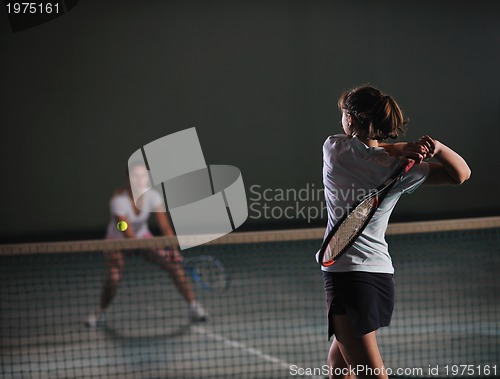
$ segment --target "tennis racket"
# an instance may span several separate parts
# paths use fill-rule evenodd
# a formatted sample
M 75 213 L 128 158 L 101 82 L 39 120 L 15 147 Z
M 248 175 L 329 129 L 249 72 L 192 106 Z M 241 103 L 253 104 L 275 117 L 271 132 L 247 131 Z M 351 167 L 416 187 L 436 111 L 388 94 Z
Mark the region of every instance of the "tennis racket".
M 415 163 L 413 160 L 407 160 L 400 166 L 396 172 L 375 191 L 366 196 L 353 206 L 352 210 L 345 213 L 338 221 L 329 233 L 323 242 L 319 254 L 319 261 L 321 265 L 327 267 L 333 265 L 347 250 L 355 241 L 362 232 L 387 194 L 398 180 L 407 172 L 408 172 Z
M 211 292 L 221 293 L 226 292 L 230 285 L 230 276 L 221 262 L 216 258 L 212 256 L 205 256 L 192 257 L 183 259 L 184 270 L 189 273 L 195 283 L 204 290 Z

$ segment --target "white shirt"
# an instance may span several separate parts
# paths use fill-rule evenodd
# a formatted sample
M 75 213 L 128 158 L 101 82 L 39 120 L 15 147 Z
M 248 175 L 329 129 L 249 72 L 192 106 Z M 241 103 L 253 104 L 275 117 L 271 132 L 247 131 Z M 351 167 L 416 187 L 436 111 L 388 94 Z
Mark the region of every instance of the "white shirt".
M 133 202 L 126 191 L 123 191 L 114 195 L 110 202 L 110 212 L 111 220 L 107 228 L 106 238 L 115 239 L 124 238 L 123 232 L 118 230 L 116 224 L 116 216 L 123 216 L 127 218 L 129 224 L 133 229 L 138 238 L 144 237 L 151 234 L 151 233 L 148 227 L 148 220 L 151 212 L 153 212 L 164 203 L 160 194 L 155 190 L 151 188 L 142 195 L 141 200 L 143 201 L 140 212 L 137 214 L 134 209 Z
M 401 161 L 398 157 L 390 157 L 383 147 L 370 148 L 355 137 L 349 137 L 345 135 L 335 135 L 327 138 L 323 146 L 323 179 L 328 215 L 328 222 L 325 237 L 346 210 L 351 208 L 353 204 L 385 182 L 400 167 Z M 411 193 L 424 182 L 429 172 L 429 166 L 426 162 L 415 166 L 398 181 L 387 195 L 364 230 L 354 243 L 334 265 L 327 267 L 321 267 L 323 271 L 337 272 L 360 271 L 392 274 L 394 270 L 385 239 L 385 234 L 390 216 L 402 193 Z

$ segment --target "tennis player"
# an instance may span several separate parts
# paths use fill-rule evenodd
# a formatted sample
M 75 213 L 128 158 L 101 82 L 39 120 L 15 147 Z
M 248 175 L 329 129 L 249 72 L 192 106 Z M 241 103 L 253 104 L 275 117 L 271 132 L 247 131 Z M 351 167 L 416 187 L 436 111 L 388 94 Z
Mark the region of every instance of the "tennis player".
M 324 163 L 323 177 L 328 213 L 327 235 L 341 216 L 360 198 L 386 181 L 399 167 L 402 159 L 414 159 L 417 164 L 396 184 L 383 201 L 365 229 L 348 251 L 331 266 L 323 268 L 326 306 L 328 319 L 328 338 L 334 337 L 328 356 L 328 363 L 330 367 L 330 378 L 357 376 L 361 378 L 388 378 L 378 347 L 376 335 L 378 328 L 390 325 L 394 304 L 395 293 L 393 276 L 394 270 L 385 237 L 389 217 L 402 193 L 413 193 L 422 184 L 461 184 L 470 177 L 470 169 L 462 157 L 438 140 L 425 136 L 415 143 L 384 144 L 379 141 L 397 137 L 404 129 L 407 123 L 399 106 L 393 98 L 370 86 L 362 86 L 343 93 L 338 103 L 342 116 L 341 123 L 345 133 L 328 137 L 323 146 Z M 435 157 L 436 162 L 424 162 L 424 159 Z
M 149 179 L 147 168 L 141 163 L 132 165 L 129 169 L 130 185 L 116 191 L 110 202 L 111 219 L 108 225 L 106 238 L 110 239 L 131 238 L 148 238 L 153 236 L 148 227 L 148 221 L 151 212 L 155 212 L 158 224 L 163 234 L 172 237 L 174 233 L 164 209 L 161 195 L 153 189 L 147 190 L 140 199 L 141 203 L 139 207 L 135 205 L 132 194 L 132 185 L 140 194 L 149 187 Z M 183 297 L 189 303 L 189 317 L 191 322 L 198 322 L 207 320 L 207 314 L 203 307 L 196 300 L 191 284 L 187 279 L 182 264 L 182 257 L 178 250 L 167 250 L 155 249 L 144 253 L 144 258 L 150 260 L 169 272 L 175 284 Z M 105 324 L 105 312 L 116 295 L 119 285 L 124 273 L 124 257 L 121 251 L 105 252 L 106 266 L 106 274 L 100 298 L 100 304 L 98 309 L 88 317 L 86 324 L 91 327 Z M 124 231 L 119 231 L 116 224 L 121 221 L 128 223 L 128 228 Z

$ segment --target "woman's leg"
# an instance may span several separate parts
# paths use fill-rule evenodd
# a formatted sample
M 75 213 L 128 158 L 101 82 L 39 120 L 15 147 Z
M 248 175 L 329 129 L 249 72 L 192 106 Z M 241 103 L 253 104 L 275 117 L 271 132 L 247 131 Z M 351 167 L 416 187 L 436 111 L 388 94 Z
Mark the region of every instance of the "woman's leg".
M 151 253 L 153 262 L 159 264 L 162 269 L 168 271 L 174 282 L 174 283 L 185 300 L 189 303 L 192 303 L 196 300 L 192 286 L 185 273 L 182 263 L 182 257 L 179 252 L 160 250 L 156 250 Z
M 124 261 L 122 252 L 109 252 L 106 257 L 107 264 L 105 281 L 101 292 L 100 301 L 100 307 L 99 311 L 102 313 L 107 309 L 114 298 L 118 290 L 119 284 L 123 277 L 124 269 Z
M 340 352 L 342 357 L 344 358 L 344 362 L 354 370 L 358 378 L 368 378 L 387 379 L 388 377 L 378 347 L 376 336 L 376 331 L 371 332 L 362 336 L 357 336 L 354 331 L 347 315 L 333 315 L 333 319 L 336 337 L 330 350 L 329 361 L 335 362 L 339 362 L 338 352 Z M 334 344 L 337 344 L 338 348 Z
M 183 297 L 189 304 L 189 317 L 192 322 L 206 321 L 208 317 L 207 313 L 201 305 L 196 301 L 194 291 L 191 284 L 186 275 L 182 262 L 182 256 L 178 251 L 174 250 L 164 251 L 166 250 L 154 250 L 151 257 L 153 262 L 159 264 L 161 268 L 168 271 L 174 282 L 174 283 Z
M 330 368 L 329 375 L 329 379 L 335 379 L 339 378 L 346 379 L 354 379 L 354 376 L 350 374 L 349 368 L 340 350 L 339 344 L 336 338 L 334 338 L 328 354 L 328 364 Z
M 100 297 L 99 308 L 94 313 L 90 314 L 85 322 L 87 326 L 92 327 L 103 325 L 105 321 L 105 312 L 114 298 L 117 292 L 119 284 L 123 276 L 124 266 L 123 254 L 120 252 L 108 252 L 106 255 L 106 274 Z

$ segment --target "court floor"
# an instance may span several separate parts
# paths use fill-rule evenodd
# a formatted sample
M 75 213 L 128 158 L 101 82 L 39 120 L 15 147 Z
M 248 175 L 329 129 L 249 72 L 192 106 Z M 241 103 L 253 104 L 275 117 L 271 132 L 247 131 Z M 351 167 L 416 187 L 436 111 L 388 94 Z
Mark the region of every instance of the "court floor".
M 302 369 L 313 374 L 300 377 L 322 377 L 320 370 L 325 363 L 329 345 L 326 334 L 321 272 L 313 257 L 318 241 L 246 247 L 211 248 L 198 253 L 219 257 L 231 274 L 231 287 L 225 294 L 212 294 L 197 288 L 197 297 L 211 315 L 207 323 L 189 324 L 188 309 L 166 273 L 137 256 L 127 257 L 125 277 L 113 305 L 109 310 L 105 327 L 89 329 L 82 323 L 96 306 L 104 271 L 102 253 L 87 253 L 1 258 L 1 371 L 4 378 L 286 378 Z M 413 244 L 397 239 L 390 242 L 396 267 L 397 303 L 392 325 L 380 332 L 379 340 L 386 366 L 393 368 L 409 368 L 463 364 L 499 365 L 500 320 L 499 281 L 497 276 L 500 260 L 491 250 L 496 248 L 495 244 L 481 245 L 472 271 L 470 261 L 458 259 L 450 265 L 445 254 L 435 255 L 442 245 L 434 244 L 418 254 L 410 254 Z M 455 246 L 451 254 L 463 254 Z

